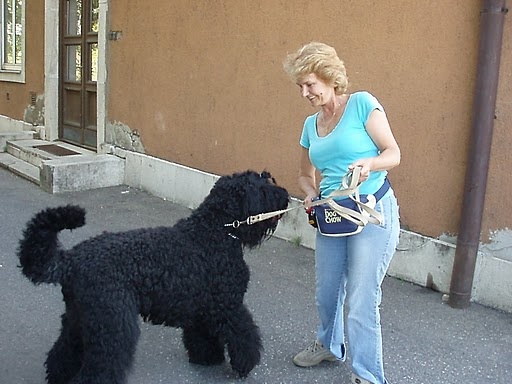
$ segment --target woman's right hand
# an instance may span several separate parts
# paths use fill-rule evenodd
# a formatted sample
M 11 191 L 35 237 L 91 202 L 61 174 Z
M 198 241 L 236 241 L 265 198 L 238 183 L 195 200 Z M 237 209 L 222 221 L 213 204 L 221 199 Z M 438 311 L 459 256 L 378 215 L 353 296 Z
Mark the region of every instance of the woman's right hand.
M 307 213 L 311 213 L 310 212 L 312 208 L 313 207 L 308 207 L 307 205 L 311 203 L 317 196 L 315 195 L 307 195 L 303 202 L 305 209 Z

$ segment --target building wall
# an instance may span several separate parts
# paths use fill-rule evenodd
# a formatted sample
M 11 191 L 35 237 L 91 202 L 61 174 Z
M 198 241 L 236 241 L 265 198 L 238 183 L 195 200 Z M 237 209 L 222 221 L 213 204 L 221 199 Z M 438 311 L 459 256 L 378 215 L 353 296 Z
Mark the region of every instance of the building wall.
M 37 107 L 41 112 L 43 103 L 44 83 L 44 0 L 31 0 L 26 2 L 25 17 L 26 21 L 25 54 L 26 64 L 25 83 L 0 82 L 0 115 L 8 116 L 13 119 L 22 120 L 27 119 L 36 122 L 42 122 L 40 119 L 41 113 L 35 113 L 30 109 L 31 101 L 31 91 L 35 94 Z
M 119 0 L 110 5 L 111 29 L 122 31 L 122 39 L 110 43 L 108 120 L 112 123 L 120 123 L 136 132 L 148 154 L 218 174 L 246 168 L 268 169 L 296 196 L 301 196 L 296 181 L 299 151 L 298 140 L 304 118 L 315 111 L 302 99 L 281 68 L 285 55 L 311 40 L 324 41 L 336 47 L 340 56 L 345 60 L 353 91 L 365 89 L 375 94 L 384 105 L 402 152 L 402 164 L 389 173 L 399 199 L 404 228 L 430 236 L 456 233 L 458 228 L 472 119 L 472 108 L 479 36 L 480 0 L 462 0 L 411 2 L 407 0 L 396 0 L 379 3 L 372 0 L 350 1 L 328 0 L 319 5 L 310 1 L 278 2 L 267 0 L 256 2 L 230 0 L 221 2 L 199 1 L 161 1 L 150 7 Z M 512 135 L 509 130 L 512 92 L 510 79 L 512 68 L 510 48 L 511 24 L 506 25 L 498 106 L 483 234 L 510 225 L 510 218 L 501 208 L 506 200 L 504 194 L 512 186 L 506 170 L 512 163 L 508 150 Z
M 483 221 L 484 239 L 489 233 L 492 237 L 496 237 L 496 231 L 502 232 L 507 229 L 512 229 L 512 221 L 511 217 L 512 203 L 509 194 L 512 189 L 512 179 L 510 170 L 512 166 L 512 43 L 512 13 L 510 9 L 512 5 L 508 0 L 509 11 L 505 20 L 500 68 L 500 74 L 494 124 L 490 164 Z

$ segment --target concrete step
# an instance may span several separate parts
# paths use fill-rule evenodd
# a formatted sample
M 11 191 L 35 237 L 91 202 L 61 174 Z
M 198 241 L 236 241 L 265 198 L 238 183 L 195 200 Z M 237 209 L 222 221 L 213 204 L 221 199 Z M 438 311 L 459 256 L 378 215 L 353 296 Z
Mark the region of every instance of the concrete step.
M 59 159 L 64 156 L 66 157 L 77 156 L 96 156 L 95 152 L 66 143 L 62 142 L 49 142 L 44 140 L 32 139 L 25 140 L 19 140 L 7 141 L 6 146 L 6 152 L 33 165 L 41 168 L 42 161 L 47 160 Z
M 40 168 L 24 161 L 19 159 L 12 155 L 7 153 L 0 153 L 0 167 L 5 168 L 18 175 L 38 185 L 40 184 Z
M 22 131 L 20 132 L 1 132 L 0 135 L 0 152 L 6 152 L 7 142 L 10 141 L 21 140 L 34 139 L 36 133 L 32 131 Z
M 113 155 L 102 154 L 93 156 L 67 156 L 56 159 L 47 160 L 42 162 L 40 185 L 42 189 L 50 193 L 60 193 L 94 189 L 120 185 L 124 183 L 125 160 Z
M 42 189 L 50 193 L 59 193 L 93 189 L 124 184 L 124 160 L 114 155 L 102 155 L 86 149 L 62 142 L 51 142 L 34 139 L 24 139 L 20 140 L 6 140 L 6 153 L 0 153 L 0 165 L 40 185 Z

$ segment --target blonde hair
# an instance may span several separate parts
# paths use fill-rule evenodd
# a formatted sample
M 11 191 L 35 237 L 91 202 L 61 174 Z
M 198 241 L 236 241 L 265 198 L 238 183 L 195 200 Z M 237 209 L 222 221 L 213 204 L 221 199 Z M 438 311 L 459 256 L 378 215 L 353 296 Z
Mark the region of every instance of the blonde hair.
M 326 44 L 318 42 L 310 42 L 302 47 L 297 51 L 288 55 L 283 64 L 284 71 L 288 74 L 291 79 L 296 82 L 300 81 L 308 75 L 312 73 L 327 84 L 333 85 L 336 94 L 344 94 L 348 87 L 348 79 L 344 63 L 338 56 L 336 50 L 332 47 Z

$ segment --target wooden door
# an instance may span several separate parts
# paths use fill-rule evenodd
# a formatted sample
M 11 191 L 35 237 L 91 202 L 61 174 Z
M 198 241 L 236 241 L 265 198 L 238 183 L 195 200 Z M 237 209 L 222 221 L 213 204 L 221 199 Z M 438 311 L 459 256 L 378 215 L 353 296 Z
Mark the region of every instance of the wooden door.
M 99 0 L 61 0 L 60 7 L 60 23 L 61 27 L 60 40 L 60 78 L 59 107 L 59 139 L 77 145 L 95 150 L 97 146 L 97 89 L 96 85 L 98 65 L 98 30 Z

